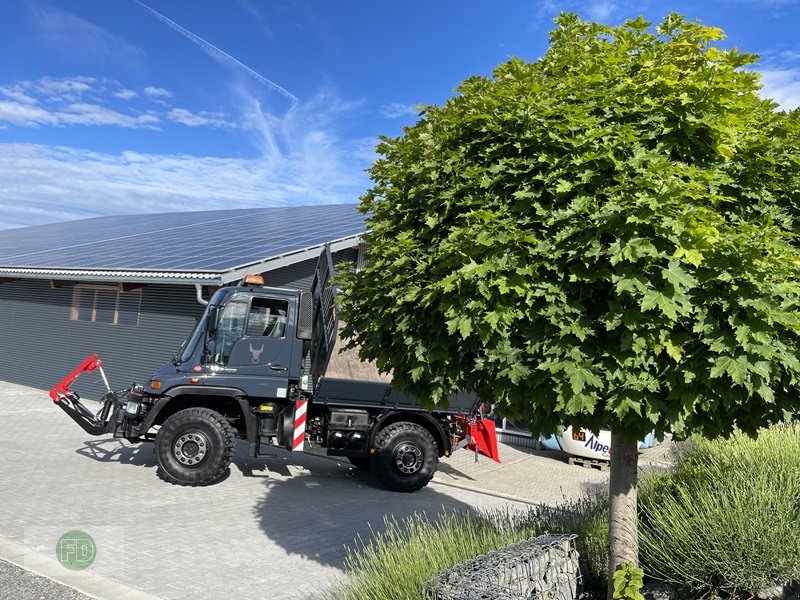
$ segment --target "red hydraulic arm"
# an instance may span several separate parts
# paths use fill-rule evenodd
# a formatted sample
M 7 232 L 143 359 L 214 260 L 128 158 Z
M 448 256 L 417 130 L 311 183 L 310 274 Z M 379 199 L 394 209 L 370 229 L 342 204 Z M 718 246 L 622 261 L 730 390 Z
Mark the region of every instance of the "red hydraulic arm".
M 74 393 L 69 388 L 77 378 L 80 375 L 85 372 L 90 373 L 101 366 L 102 362 L 98 357 L 97 353 L 90 356 L 85 360 L 68 375 L 58 383 L 55 387 L 50 390 L 49 394 L 52 400 L 57 403 L 65 397 L 72 397 Z

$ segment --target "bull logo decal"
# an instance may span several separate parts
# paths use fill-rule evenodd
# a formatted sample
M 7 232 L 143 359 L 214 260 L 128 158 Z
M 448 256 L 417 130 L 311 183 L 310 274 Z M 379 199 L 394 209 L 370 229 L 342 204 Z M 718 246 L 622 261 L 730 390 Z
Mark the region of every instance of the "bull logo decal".
M 250 344 L 249 349 L 252 359 L 252 364 L 258 364 L 260 357 L 264 350 L 264 346 L 262 345 L 258 348 L 254 348 L 252 344 Z

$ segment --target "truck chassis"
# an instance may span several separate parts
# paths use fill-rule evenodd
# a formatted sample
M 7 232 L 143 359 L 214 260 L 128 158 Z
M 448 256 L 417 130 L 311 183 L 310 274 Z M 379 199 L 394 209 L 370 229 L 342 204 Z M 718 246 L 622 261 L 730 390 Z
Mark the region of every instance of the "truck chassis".
M 451 394 L 448 406 L 427 411 L 412 397 L 393 389 L 389 383 L 334 378 L 324 376 L 339 332 L 335 306 L 336 289 L 328 285 L 334 270 L 330 250 L 326 245 L 318 263 L 311 293 L 263 287 L 263 281 L 244 280 L 242 285 L 219 289 L 213 296 L 202 318 L 173 361 L 157 372 L 147 384 L 116 391 L 110 388 L 97 353 L 90 356 L 49 392 L 52 400 L 90 435 L 110 435 L 133 442 L 153 442 L 159 477 L 171 484 L 192 486 L 208 485 L 219 481 L 228 469 L 238 439 L 246 440 L 250 457 L 266 457 L 263 446 L 281 446 L 292 452 L 324 447 L 329 455 L 346 457 L 358 468 L 371 469 L 386 488 L 407 493 L 424 487 L 433 476 L 440 458 L 464 447 L 498 460 L 494 422 L 483 417 L 481 403 L 471 394 Z M 80 374 L 98 371 L 107 388 L 96 414 L 88 409 L 71 387 Z

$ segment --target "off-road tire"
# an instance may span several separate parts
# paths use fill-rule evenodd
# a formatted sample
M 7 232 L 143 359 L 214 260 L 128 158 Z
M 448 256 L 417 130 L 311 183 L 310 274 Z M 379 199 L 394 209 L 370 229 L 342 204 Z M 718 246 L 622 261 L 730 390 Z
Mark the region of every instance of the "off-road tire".
M 370 470 L 372 467 L 372 462 L 371 457 L 367 456 L 361 457 L 347 457 L 350 463 L 360 470 Z
M 158 467 L 157 472 L 158 477 L 171 484 L 187 486 L 203 486 L 213 484 L 226 474 L 234 453 L 236 441 L 236 431 L 220 413 L 207 408 L 189 408 L 178 412 L 168 418 L 163 424 L 156 435 L 154 449 Z
M 402 492 L 414 492 L 426 486 L 434 475 L 438 464 L 438 452 L 436 443 L 432 435 L 422 426 L 408 422 L 399 422 L 390 425 L 379 431 L 375 440 L 376 453 L 372 456 L 372 469 L 380 481 L 390 490 Z

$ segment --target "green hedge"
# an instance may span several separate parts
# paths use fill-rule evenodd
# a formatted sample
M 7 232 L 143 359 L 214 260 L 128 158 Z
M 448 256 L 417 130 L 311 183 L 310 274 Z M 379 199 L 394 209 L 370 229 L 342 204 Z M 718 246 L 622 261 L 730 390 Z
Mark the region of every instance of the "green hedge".
M 640 486 L 640 559 L 647 575 L 698 592 L 743 590 L 757 592 L 777 584 L 800 581 L 800 425 L 786 425 L 763 430 L 755 440 L 739 434 L 727 440 L 699 441 L 688 444 L 675 469 L 668 474 L 645 477 Z

